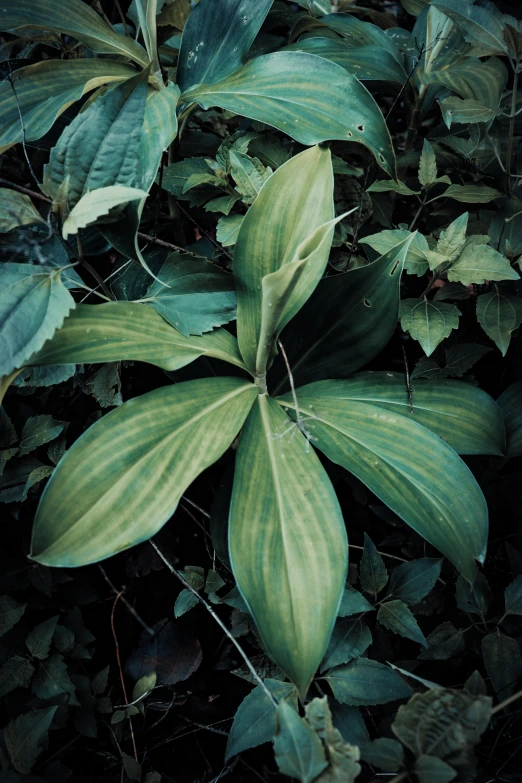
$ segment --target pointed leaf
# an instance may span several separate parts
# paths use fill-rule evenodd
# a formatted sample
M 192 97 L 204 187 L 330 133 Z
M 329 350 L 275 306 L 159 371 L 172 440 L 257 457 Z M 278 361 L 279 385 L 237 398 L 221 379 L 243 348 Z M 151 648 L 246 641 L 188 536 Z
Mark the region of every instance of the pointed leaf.
M 22 774 L 28 774 L 42 749 L 40 745 L 47 733 L 57 708 L 53 706 L 40 710 L 34 710 L 19 716 L 8 724 L 4 730 L 4 738 L 9 758 L 14 768 Z
M 394 230 L 386 230 L 360 239 L 359 243 L 368 245 L 382 255 L 386 254 L 391 248 L 395 247 L 404 240 L 411 237 L 411 241 L 408 246 L 408 250 L 405 255 L 404 268 L 411 274 L 415 274 L 421 276 L 428 270 L 428 264 L 426 258 L 426 253 L 430 248 L 424 236 L 418 232 L 412 233 L 406 230 L 396 229 Z
M 455 305 L 443 302 L 436 302 L 425 298 L 419 299 L 409 298 L 400 301 L 400 317 L 402 329 L 419 342 L 427 356 L 431 355 L 439 343 L 449 335 L 453 329 L 457 328 L 459 318 L 461 313 Z
M 459 0 L 435 0 L 434 5 L 456 22 L 466 33 L 467 39 L 485 53 L 493 53 L 504 54 L 506 50 L 506 45 L 503 34 L 503 25 L 497 13 L 492 13 L 488 8 Z
M 41 623 L 34 628 L 29 634 L 26 639 L 26 645 L 32 657 L 37 659 L 44 660 L 49 654 L 52 639 L 59 617 L 60 616 L 56 615 Z
M 29 225 L 45 222 L 34 206 L 30 198 L 26 195 L 7 188 L 0 188 L 0 233 L 8 232 L 20 226 Z
M 432 590 L 440 574 L 442 559 L 422 558 L 402 564 L 392 571 L 388 595 L 399 599 L 408 605 L 412 606 L 418 603 Z
M 505 453 L 507 457 L 513 457 L 522 455 L 522 381 L 518 381 L 507 388 L 499 398 L 498 403 L 504 419 L 506 430 L 506 435 L 507 445 Z
M 468 223 L 469 213 L 465 212 L 458 218 L 449 225 L 446 229 L 442 231 L 437 242 L 437 252 L 445 256 L 448 261 L 454 261 L 460 254 L 466 242 L 466 234 Z
M 199 84 L 181 95 L 185 102 L 197 101 L 204 109 L 217 106 L 266 123 L 286 133 L 302 144 L 309 145 L 334 139 L 361 143 L 371 151 L 380 166 L 393 178 L 395 171 L 395 160 L 392 142 L 381 112 L 371 95 L 357 79 L 335 63 L 305 52 L 286 51 L 269 54 L 255 58 L 223 80 L 214 84 Z
M 507 294 L 495 287 L 493 291 L 480 295 L 477 299 L 477 319 L 480 325 L 497 346 L 504 357 L 509 347 L 513 331 L 519 327 L 522 320 L 522 301 L 519 297 Z
M 383 560 L 369 536 L 365 532 L 364 537 L 364 547 L 360 570 L 360 580 L 362 589 L 366 592 L 376 597 L 380 591 L 384 588 L 388 581 L 388 574 Z
M 300 717 L 295 710 L 285 702 L 280 702 L 277 711 L 277 731 L 274 741 L 274 750 L 276 762 L 281 773 L 297 779 L 301 783 L 311 783 L 328 765 L 322 743 L 318 736 L 306 720 Z
M 5 596 L 0 596 L 0 636 L 2 636 L 14 627 L 23 615 L 27 604 L 20 603 L 9 596 L 3 595 Z
M 366 658 L 360 658 L 346 666 L 331 670 L 324 678 L 331 687 L 336 699 L 342 703 L 354 706 L 383 704 L 400 699 L 407 698 L 412 694 L 412 690 L 401 677 L 388 666 Z
M 502 195 L 499 191 L 487 186 L 473 185 L 467 185 L 451 184 L 445 192 L 441 194 L 438 198 L 450 198 L 460 202 L 473 203 L 486 203 Z
M 130 401 L 109 413 L 95 424 L 77 441 L 60 462 L 41 499 L 34 524 L 31 557 L 45 565 L 77 566 L 97 561 L 152 537 L 172 515 L 183 492 L 199 474 L 221 456 L 235 438 L 255 397 L 256 387 L 240 379 L 224 378 L 209 378 L 162 388 Z
M 55 420 L 50 414 L 43 414 L 28 419 L 25 423 L 20 438 L 20 456 L 27 454 L 34 450 L 38 447 L 55 439 L 65 429 L 66 423 Z
M 424 138 L 423 147 L 421 154 L 419 163 L 418 178 L 420 183 L 423 187 L 427 187 L 433 184 L 437 181 L 437 165 L 435 155 L 432 147 L 428 140 Z
M 34 670 L 32 663 L 28 658 L 15 655 L 7 660 L 0 669 L 0 696 L 4 696 L 19 687 L 29 687 Z
M 179 99 L 180 91 L 178 86 L 169 81 L 166 87 L 160 90 L 149 89 L 144 115 L 138 155 L 140 175 L 136 184 L 142 187 L 145 191 L 149 191 L 154 181 L 164 153 L 176 137 L 178 128 L 176 109 Z
M 466 285 L 471 283 L 482 284 L 487 280 L 520 280 L 519 274 L 510 266 L 508 259 L 493 248 L 488 245 L 471 241 L 475 238 L 470 237 L 458 258 L 447 271 L 448 280 L 462 283 Z
M 469 613 L 478 615 L 483 618 L 487 611 L 491 600 L 491 595 L 488 583 L 483 574 L 479 573 L 471 586 L 462 576 L 458 576 L 456 587 L 456 598 L 457 606 L 462 610 Z
M 70 234 L 76 234 L 85 227 L 96 222 L 100 217 L 104 216 L 115 207 L 147 196 L 146 192 L 139 189 L 118 184 L 100 188 L 90 191 L 81 197 L 69 214 L 63 224 L 62 229 L 63 238 L 67 240 Z
M 519 645 L 516 640 L 504 634 L 497 628 L 493 633 L 483 637 L 482 642 L 482 652 L 487 673 L 499 700 L 507 699 L 515 690 L 515 686 L 522 671 L 522 658 Z
M 449 783 L 457 777 L 457 771 L 448 764 L 435 756 L 422 755 L 416 761 L 414 769 L 420 783 Z
M 64 661 L 63 656 L 58 653 L 53 653 L 45 660 L 40 662 L 37 672 L 32 682 L 32 692 L 41 699 L 45 700 L 54 698 L 63 694 L 67 694 L 68 698 L 67 703 L 79 706 L 75 693 L 75 688 L 69 676 L 66 663 Z
M 230 513 L 229 542 L 231 562 L 239 589 L 256 621 L 264 646 L 279 666 L 293 681 L 304 695 L 327 647 L 344 587 L 348 555 L 345 529 L 337 499 L 329 479 L 305 438 L 295 428 L 276 402 L 260 394 L 246 422 L 239 444 Z M 313 606 L 309 600 L 313 592 Z
M 336 624 L 325 656 L 325 660 L 321 667 L 321 672 L 345 663 L 364 654 L 372 642 L 372 635 L 368 627 L 361 617 L 351 618 L 339 619 Z
M 362 594 L 349 585 L 348 584 L 345 588 L 338 611 L 338 617 L 344 617 L 349 616 L 370 611 L 374 611 L 374 607 L 366 599 Z
M 395 600 L 387 601 L 380 606 L 377 616 L 378 622 L 389 630 L 404 637 L 411 639 L 421 644 L 427 648 L 427 642 L 413 615 L 407 606 L 402 600 Z
M 522 575 L 520 575 L 505 589 L 505 615 L 518 615 L 522 616 Z

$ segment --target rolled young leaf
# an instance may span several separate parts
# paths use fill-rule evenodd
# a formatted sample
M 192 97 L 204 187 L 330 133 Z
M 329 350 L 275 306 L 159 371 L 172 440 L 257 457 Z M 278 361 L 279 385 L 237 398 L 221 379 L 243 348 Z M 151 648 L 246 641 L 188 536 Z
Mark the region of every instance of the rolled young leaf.
M 284 51 L 255 58 L 229 76 L 215 84 L 200 84 L 183 93 L 181 99 L 188 103 L 195 101 L 205 109 L 218 106 L 278 128 L 302 144 L 311 145 L 328 140 L 341 140 L 361 143 L 371 151 L 379 165 L 391 176 L 395 176 L 395 159 L 392 142 L 383 116 L 373 97 L 357 79 L 343 68 L 321 57 L 303 52 Z
M 263 314 L 263 278 L 277 272 L 293 261 L 300 245 L 319 228 L 334 218 L 333 191 L 333 175 L 330 150 L 316 146 L 299 154 L 285 163 L 267 180 L 244 219 L 240 229 L 234 255 L 234 270 L 237 286 L 238 312 L 238 340 L 241 352 L 249 369 L 262 373 L 266 371 L 266 365 L 257 368 L 256 364 Z M 324 242 L 319 248 L 314 259 L 318 274 L 310 279 L 308 296 L 317 283 L 328 260 L 329 242 Z
M 238 587 L 254 618 L 266 650 L 304 696 L 312 678 L 326 651 L 344 588 L 348 558 L 346 533 L 339 505 L 329 478 L 306 439 L 291 422 L 276 402 L 266 395 L 260 394 L 248 417 L 238 448 L 229 522 L 229 547 L 231 563 Z
M 180 497 L 193 480 L 224 453 L 238 433 L 257 393 L 255 386 L 237 378 L 208 378 L 164 387 L 129 401 L 102 418 L 80 437 L 59 463 L 41 498 L 34 524 L 30 557 L 40 563 L 51 566 L 74 567 L 99 561 L 148 539 L 158 531 L 174 512 Z
M 315 446 L 325 453 L 328 458 L 350 471 L 412 528 L 448 557 L 468 581 L 473 581 L 476 572 L 475 561 L 483 562 L 486 554 L 488 527 L 487 507 L 483 494 L 467 466 L 443 440 L 418 423 L 368 402 L 331 398 L 327 390 L 336 381 L 321 383 L 323 394 L 314 394 L 314 384 L 296 392 L 304 426 L 310 431 Z M 288 395 L 283 402 L 291 411 L 295 405 Z
M 97 305 L 79 305 L 51 340 L 46 343 L 41 350 L 27 359 L 27 366 L 52 365 L 76 363 L 101 363 L 126 360 L 144 361 L 170 371 L 179 369 L 203 355 L 211 356 L 244 368 L 235 338 L 223 329 L 218 329 L 207 335 L 199 336 L 184 336 L 147 305 L 122 301 Z

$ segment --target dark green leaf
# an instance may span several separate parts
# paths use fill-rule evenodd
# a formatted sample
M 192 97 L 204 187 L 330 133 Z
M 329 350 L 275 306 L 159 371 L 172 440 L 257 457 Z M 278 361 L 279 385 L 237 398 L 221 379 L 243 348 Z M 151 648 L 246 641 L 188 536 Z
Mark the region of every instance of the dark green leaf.
M 34 667 L 27 658 L 16 655 L 7 660 L 0 669 L 0 696 L 4 696 L 19 687 L 28 687 L 34 672 Z
M 365 745 L 363 751 L 363 757 L 364 761 L 385 771 L 390 772 L 396 772 L 401 769 L 404 763 L 404 750 L 401 744 L 396 740 L 389 738 L 379 738 Z
M 457 654 L 462 645 L 463 637 L 463 631 L 454 627 L 451 622 L 445 622 L 437 627 L 434 631 L 429 634 L 426 640 L 428 644 L 428 649 L 421 652 L 419 656 L 420 660 L 447 660 Z
M 0 637 L 10 630 L 11 630 L 20 619 L 24 613 L 27 604 L 20 603 L 9 596 L 3 595 L 5 596 L 0 596 Z
M 510 344 L 513 331 L 518 328 L 522 320 L 522 301 L 519 297 L 507 294 L 495 287 L 493 291 L 480 295 L 477 299 L 477 320 L 486 333 L 494 342 L 505 357 Z
M 416 621 L 414 616 L 408 608 L 406 604 L 400 600 L 391 600 L 381 604 L 377 616 L 377 620 L 385 627 L 393 632 L 417 642 L 426 647 L 428 646 L 425 638 Z
M 335 698 L 342 703 L 354 706 L 382 704 L 392 701 L 409 697 L 412 693 L 411 689 L 400 676 L 389 667 L 375 661 L 364 658 L 360 658 L 346 666 L 330 671 L 324 678 L 332 688 Z
M 364 720 L 359 709 L 351 706 L 342 704 L 332 699 L 330 704 L 330 708 L 332 715 L 333 724 L 339 731 L 346 742 L 360 747 L 369 741 L 369 737 Z
M 364 547 L 360 570 L 360 579 L 362 590 L 376 597 L 380 591 L 384 588 L 388 581 L 388 574 L 383 560 L 369 536 L 365 532 L 364 537 Z
M 55 439 L 64 429 L 66 422 L 56 421 L 51 415 L 43 414 L 28 419 L 25 423 L 20 438 L 20 456 L 30 453 L 38 447 Z
M 374 607 L 366 599 L 362 594 L 349 585 L 346 585 L 338 612 L 338 617 L 345 617 L 360 613 L 371 611 L 374 611 Z
M 62 655 L 58 653 L 52 653 L 46 660 L 41 662 L 32 683 L 32 690 L 35 695 L 42 699 L 51 699 L 62 694 L 67 694 L 69 704 L 79 705 L 75 695 L 75 687 L 71 681 Z
M 4 738 L 9 758 L 14 768 L 22 774 L 28 774 L 35 762 L 37 757 L 41 751 L 40 745 L 47 733 L 57 708 L 56 706 L 33 711 L 21 715 L 9 723 L 4 730 Z
M 504 634 L 497 628 L 494 632 L 482 638 L 482 652 L 487 673 L 499 700 L 505 699 L 513 694 L 518 679 L 522 671 L 522 658 L 519 645 L 516 640 Z
M 60 616 L 56 615 L 41 623 L 34 628 L 29 634 L 26 639 L 26 645 L 32 657 L 37 659 L 44 660 L 49 654 L 52 639 L 59 617 Z
M 458 576 L 456 588 L 456 596 L 457 606 L 463 611 L 484 617 L 488 609 L 491 598 L 489 587 L 486 579 L 483 574 L 479 573 L 471 586 L 462 576 Z
M 30 198 L 26 195 L 7 188 L 0 188 L 0 233 L 8 232 L 20 226 L 44 222 L 39 213 L 34 206 Z
M 507 457 L 514 457 L 522 454 L 522 381 L 518 381 L 507 388 L 499 398 L 498 403 L 505 421 L 507 446 L 505 453 Z
M 522 575 L 520 575 L 505 589 L 505 615 L 522 615 Z
M 351 660 L 358 657 L 364 653 L 372 642 L 372 635 L 367 625 L 361 617 L 353 618 L 348 618 L 340 619 L 336 622 L 325 657 L 324 662 L 321 666 L 321 671 L 327 670 L 339 665 L 347 663 Z
M 416 761 L 414 769 L 420 783 L 449 783 L 456 778 L 457 774 L 456 770 L 452 768 L 449 764 L 434 756 L 422 755 Z
M 391 575 L 388 595 L 399 599 L 411 607 L 419 602 L 431 591 L 440 575 L 442 559 L 421 558 L 402 564 L 393 570 Z
M 293 708 L 283 701 L 279 705 L 277 709 L 277 730 L 274 740 L 274 753 L 280 772 L 298 780 L 302 783 L 311 783 L 328 765 L 322 743 L 318 736 L 305 719 L 301 718 Z
M 400 307 L 400 317 L 402 329 L 419 342 L 427 356 L 431 355 L 439 343 L 448 336 L 457 327 L 461 313 L 455 305 L 448 303 L 441 303 L 423 298 L 419 299 L 410 298 L 401 300 Z

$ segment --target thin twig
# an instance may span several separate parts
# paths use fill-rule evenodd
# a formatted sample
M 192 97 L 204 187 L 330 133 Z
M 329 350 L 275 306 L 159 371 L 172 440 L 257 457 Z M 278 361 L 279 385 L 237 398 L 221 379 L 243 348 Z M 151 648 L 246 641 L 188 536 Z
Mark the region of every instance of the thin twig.
M 115 595 L 120 595 L 120 599 L 137 621 L 150 636 L 154 636 L 156 634 L 153 630 L 139 615 L 122 593 L 125 588 L 124 586 L 120 592 L 109 578 L 104 568 L 99 564 L 97 565 L 105 580 Z
M 105 283 L 99 274 L 84 257 L 79 234 L 77 234 L 77 247 L 78 259 L 83 267 L 87 270 L 96 281 L 103 292 L 110 300 L 115 300 L 115 296 L 110 289 Z
M 19 116 L 22 135 L 22 144 L 25 158 L 31 175 L 37 187 L 40 187 L 38 180 L 34 171 L 27 151 L 26 140 L 26 130 L 22 112 L 18 97 L 12 77 L 12 72 L 10 62 L 9 67 L 10 71 L 7 77 L 13 92 Z
M 25 194 L 37 199 L 50 203 L 53 201 L 46 196 L 40 193 L 31 190 L 23 186 L 14 183 L 4 178 L 0 178 L 0 184 L 9 186 L 11 188 Z
M 164 240 L 155 237 L 151 235 L 140 232 L 138 232 L 138 237 L 143 239 L 153 244 L 175 251 L 185 253 L 200 258 L 207 258 L 203 256 L 192 252 L 180 246 L 167 242 Z
M 277 708 L 277 702 L 257 672 L 244 651 L 237 641 L 210 605 L 171 564 L 153 540 L 149 540 L 151 545 L 170 571 L 183 585 L 185 589 L 189 590 L 206 609 L 226 635 L 231 643 L 235 646 L 253 677 L 263 690 L 273 705 Z
M 178 208 L 185 217 L 190 220 L 193 224 L 213 245 L 217 250 L 225 255 L 231 261 L 233 261 L 233 256 L 226 250 L 201 226 L 197 222 L 178 202 L 177 205 Z
M 127 703 L 128 699 L 124 679 L 119 648 L 119 644 L 115 628 L 114 618 L 116 606 L 119 599 L 125 590 L 121 590 L 116 596 L 112 606 L 111 617 L 111 626 L 115 647 L 121 685 L 125 703 Z M 135 759 L 138 764 L 138 758 L 137 749 L 132 722 L 132 717 L 128 717 Z
M 519 690 L 514 694 L 503 701 L 494 707 L 491 712 L 491 716 L 502 710 L 518 699 L 522 698 L 522 690 Z

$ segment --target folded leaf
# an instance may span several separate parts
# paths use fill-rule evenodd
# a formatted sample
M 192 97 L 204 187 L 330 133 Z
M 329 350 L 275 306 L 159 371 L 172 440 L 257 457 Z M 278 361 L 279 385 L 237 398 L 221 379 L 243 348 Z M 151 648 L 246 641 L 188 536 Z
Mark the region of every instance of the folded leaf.
M 95 223 L 98 218 L 106 215 L 114 207 L 148 196 L 145 191 L 135 188 L 122 185 L 109 185 L 89 192 L 82 196 L 70 212 L 63 224 L 62 229 L 63 238 L 67 241 L 69 234 L 77 234 L 79 230 L 91 224 Z
M 31 547 L 31 558 L 45 565 L 73 567 L 99 561 L 148 539 L 158 531 L 174 512 L 180 497 L 195 478 L 222 455 L 237 435 L 257 393 L 256 387 L 237 378 L 208 378 L 161 388 L 125 403 L 94 424 L 72 447 L 60 462 L 42 496 L 35 519 Z
M 465 464 L 446 443 L 420 424 L 381 408 L 373 403 L 331 398 L 326 394 L 313 395 L 314 384 L 296 392 L 303 424 L 311 434 L 315 446 L 325 453 L 328 458 L 350 471 L 410 526 L 448 557 L 469 581 L 473 580 L 476 560 L 483 563 L 487 541 L 487 506 L 479 486 Z M 286 397 L 283 404 L 295 414 L 294 403 Z
M 265 648 L 304 696 L 327 647 L 344 587 L 348 557 L 346 534 L 338 502 L 329 478 L 303 435 L 298 431 L 275 401 L 265 395 L 259 395 L 243 430 L 237 455 L 229 525 L 230 558 L 238 587 L 256 622 Z
M 372 96 L 357 79 L 335 63 L 305 52 L 286 51 L 270 54 L 255 58 L 229 76 L 215 84 L 199 84 L 182 94 L 182 100 L 188 103 L 196 100 L 204 109 L 218 106 L 278 128 L 302 144 L 311 145 L 324 141 L 334 139 L 361 143 L 371 151 L 380 166 L 392 177 L 395 173 L 395 159 L 391 139 L 382 114 Z
M 149 191 L 155 179 L 164 152 L 176 138 L 178 127 L 176 109 L 179 99 L 180 92 L 178 86 L 169 81 L 168 85 L 160 90 L 149 89 L 145 109 L 138 156 L 139 162 L 139 177 L 136 184 L 145 190 Z

